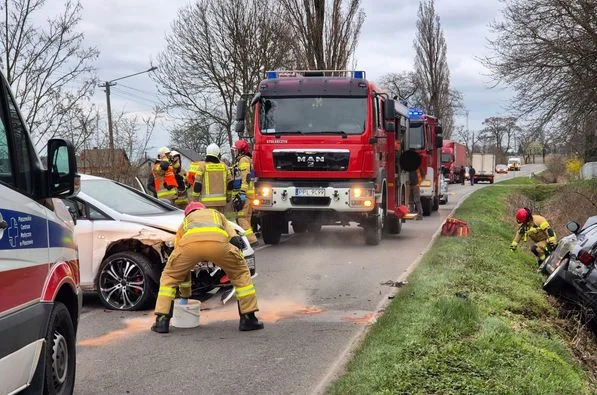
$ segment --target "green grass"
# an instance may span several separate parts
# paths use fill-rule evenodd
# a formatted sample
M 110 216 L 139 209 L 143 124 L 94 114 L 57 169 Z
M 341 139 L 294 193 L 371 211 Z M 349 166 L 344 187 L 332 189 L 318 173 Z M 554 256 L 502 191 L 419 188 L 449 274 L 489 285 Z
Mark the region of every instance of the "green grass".
M 508 188 L 485 188 L 474 193 L 456 213 L 455 217 L 469 222 L 472 235 L 467 238 L 439 238 L 386 311 L 374 325 L 348 365 L 346 373 L 327 390 L 333 394 L 426 394 L 430 393 L 499 394 L 592 394 L 587 374 L 573 358 L 553 320 L 557 313 L 541 290 L 542 278 L 536 272 L 533 258 L 523 252 L 511 253 L 508 248 L 515 229 L 502 221 L 508 193 Z
M 515 177 L 517 178 L 513 178 L 502 181 L 500 181 L 499 185 L 528 185 L 539 184 L 542 182 L 541 181 L 534 177 Z

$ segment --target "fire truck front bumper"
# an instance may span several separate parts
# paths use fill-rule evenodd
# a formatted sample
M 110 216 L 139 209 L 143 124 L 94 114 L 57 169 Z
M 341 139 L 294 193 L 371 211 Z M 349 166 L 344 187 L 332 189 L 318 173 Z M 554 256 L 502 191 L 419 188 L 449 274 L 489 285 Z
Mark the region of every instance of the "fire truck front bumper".
M 284 212 L 291 210 L 304 210 L 315 211 L 320 210 L 353 213 L 367 213 L 373 211 L 379 198 L 373 182 L 353 181 L 345 181 L 322 182 L 312 181 L 258 181 L 255 186 L 256 196 L 251 202 L 254 209 L 258 211 Z

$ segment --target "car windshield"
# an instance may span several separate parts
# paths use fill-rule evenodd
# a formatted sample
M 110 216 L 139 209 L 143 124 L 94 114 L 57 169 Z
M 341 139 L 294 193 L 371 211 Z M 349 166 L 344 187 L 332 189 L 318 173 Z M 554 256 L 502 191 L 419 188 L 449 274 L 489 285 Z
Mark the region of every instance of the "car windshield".
M 424 132 L 423 123 L 414 123 L 411 121 L 409 129 L 409 135 L 408 148 L 418 150 L 424 148 Z
M 143 194 L 127 188 L 111 180 L 86 180 L 81 182 L 81 191 L 87 195 L 108 207 L 122 214 L 147 216 L 167 213 L 171 211 Z
M 347 98 L 337 97 L 309 97 L 305 98 L 269 98 L 262 101 L 260 116 L 261 131 L 266 134 L 281 133 L 311 134 L 326 133 L 350 134 L 355 135 L 363 133 L 367 116 L 367 99 L 363 97 L 351 97 Z

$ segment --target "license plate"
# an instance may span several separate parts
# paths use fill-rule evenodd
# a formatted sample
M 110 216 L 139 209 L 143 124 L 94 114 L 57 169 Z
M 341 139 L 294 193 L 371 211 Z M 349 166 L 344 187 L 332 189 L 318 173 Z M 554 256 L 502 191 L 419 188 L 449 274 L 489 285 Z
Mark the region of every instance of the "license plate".
M 325 189 L 319 188 L 296 188 L 295 196 L 316 197 L 324 197 L 325 195 Z

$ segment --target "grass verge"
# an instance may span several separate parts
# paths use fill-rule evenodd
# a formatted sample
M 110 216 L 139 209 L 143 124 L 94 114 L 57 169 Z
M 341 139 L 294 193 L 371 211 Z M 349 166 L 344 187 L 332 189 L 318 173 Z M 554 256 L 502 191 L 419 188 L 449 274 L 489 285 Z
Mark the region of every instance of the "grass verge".
M 515 177 L 517 178 L 513 178 L 502 181 L 500 181 L 499 185 L 530 185 L 539 184 L 541 183 L 537 178 L 533 177 Z
M 333 394 L 458 393 L 593 394 L 590 378 L 565 345 L 565 335 L 555 323 L 557 312 L 541 289 L 542 277 L 536 273 L 533 258 L 523 252 L 511 253 L 508 248 L 515 230 L 504 216 L 509 192 L 508 188 L 484 188 L 474 193 L 457 211 L 455 217 L 469 222 L 472 235 L 467 238 L 439 238 L 383 315 L 373 326 L 347 366 L 345 374 L 327 390 Z

